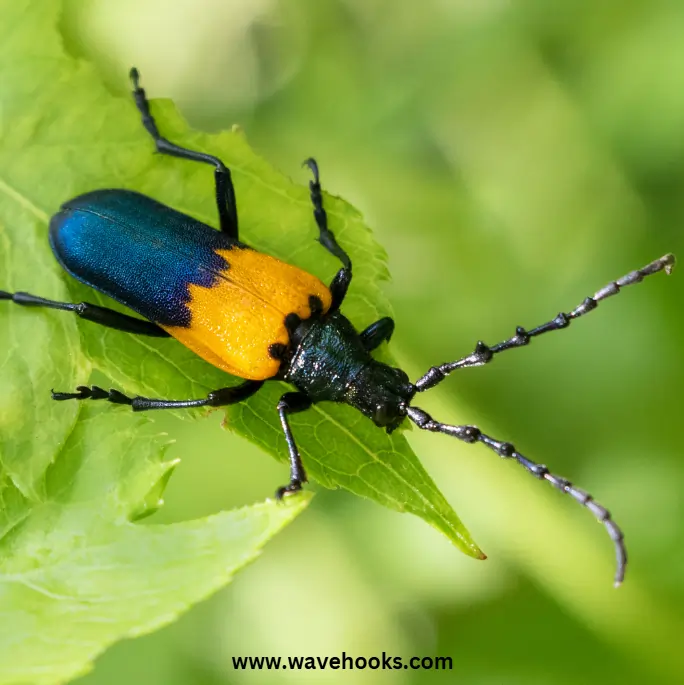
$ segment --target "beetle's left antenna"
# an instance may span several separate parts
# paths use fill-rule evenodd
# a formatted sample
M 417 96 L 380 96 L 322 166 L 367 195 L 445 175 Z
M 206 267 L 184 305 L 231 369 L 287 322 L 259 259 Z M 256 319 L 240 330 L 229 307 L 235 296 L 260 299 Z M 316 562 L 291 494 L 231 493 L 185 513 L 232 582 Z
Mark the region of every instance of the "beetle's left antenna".
M 612 519 L 609 511 L 593 499 L 590 494 L 574 486 L 570 481 L 550 473 L 545 465 L 536 463 L 528 459 L 518 452 L 512 444 L 499 441 L 481 432 L 477 427 L 469 425 L 454 426 L 436 421 L 426 412 L 417 407 L 407 407 L 407 415 L 420 429 L 447 434 L 469 444 L 480 442 L 498 454 L 501 458 L 512 458 L 534 476 L 547 481 L 560 490 L 568 494 L 592 512 L 605 527 L 615 546 L 617 566 L 614 583 L 616 588 L 623 582 L 627 561 L 627 554 L 622 531 Z

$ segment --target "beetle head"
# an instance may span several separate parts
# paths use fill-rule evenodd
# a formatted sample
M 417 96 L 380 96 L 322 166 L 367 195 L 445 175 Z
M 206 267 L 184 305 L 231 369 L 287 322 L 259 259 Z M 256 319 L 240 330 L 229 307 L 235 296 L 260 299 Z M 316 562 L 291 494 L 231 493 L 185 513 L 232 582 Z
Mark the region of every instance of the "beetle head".
M 415 388 L 404 371 L 380 362 L 374 361 L 363 369 L 348 387 L 346 401 L 367 416 L 379 427 L 383 427 L 390 433 L 399 426 L 406 417 L 409 403 L 415 392 Z

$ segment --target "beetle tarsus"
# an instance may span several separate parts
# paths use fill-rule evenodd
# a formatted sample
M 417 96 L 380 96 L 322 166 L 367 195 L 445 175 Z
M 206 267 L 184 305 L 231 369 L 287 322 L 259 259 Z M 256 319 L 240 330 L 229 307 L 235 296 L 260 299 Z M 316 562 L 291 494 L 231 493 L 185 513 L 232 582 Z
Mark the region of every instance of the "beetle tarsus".
M 308 158 L 303 162 L 303 166 L 307 166 L 312 171 L 313 179 L 309 183 L 310 195 L 313 206 L 314 217 L 319 230 L 319 241 L 323 247 L 340 260 L 349 274 L 349 279 L 351 279 L 352 262 L 349 256 L 346 252 L 338 243 L 332 231 L 328 228 L 327 215 L 323 205 L 323 201 L 322 192 L 320 184 L 320 175 L 318 165 L 314 158 Z
M 75 393 L 68 393 L 51 391 L 52 399 L 58 401 L 62 401 L 71 399 L 82 400 L 90 399 L 95 400 L 101 400 L 103 399 L 116 404 L 124 404 L 131 405 L 133 400 L 115 389 L 111 389 L 108 391 L 98 386 L 77 386 Z
M 310 169 L 314 178 L 313 183 L 320 186 L 320 176 L 318 164 L 314 158 L 310 157 L 303 161 L 302 166 Z
M 87 399 L 99 400 L 103 399 L 115 404 L 130 405 L 134 411 L 143 411 L 155 409 L 171 409 L 205 407 L 219 407 L 237 403 L 247 399 L 262 387 L 264 381 L 254 381 L 248 380 L 238 385 L 219 389 L 211 392 L 204 398 L 200 399 L 180 400 L 172 400 L 154 399 L 140 396 L 128 397 L 116 389 L 105 390 L 97 386 L 78 386 L 75 393 L 52 392 L 52 398 L 59 401 L 70 399 L 82 400 Z
M 298 481 L 293 481 L 286 486 L 282 486 L 276 491 L 275 496 L 276 500 L 281 501 L 286 497 L 301 491 L 302 489 L 302 482 Z
M 139 73 L 135 67 L 131 69 L 130 76 L 134 87 L 133 94 L 134 100 L 141 115 L 143 125 L 153 139 L 158 153 L 211 165 L 215 167 L 215 192 L 221 230 L 237 240 L 239 235 L 237 205 L 230 171 L 220 159 L 210 154 L 184 148 L 168 140 L 160 134 L 155 120 L 150 111 L 149 104 L 145 91 L 139 84 Z

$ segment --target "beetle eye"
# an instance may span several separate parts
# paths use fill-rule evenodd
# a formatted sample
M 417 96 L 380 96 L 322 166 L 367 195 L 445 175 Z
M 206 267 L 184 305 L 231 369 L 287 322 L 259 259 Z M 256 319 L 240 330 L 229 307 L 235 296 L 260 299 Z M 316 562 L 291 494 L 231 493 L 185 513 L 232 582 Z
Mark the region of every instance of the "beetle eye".
M 410 382 L 408 376 L 403 370 L 398 368 L 394 368 L 393 370 L 400 381 L 407 384 Z
M 380 426 L 383 426 L 387 424 L 390 418 L 387 404 L 377 404 L 375 409 L 374 420 L 375 423 Z

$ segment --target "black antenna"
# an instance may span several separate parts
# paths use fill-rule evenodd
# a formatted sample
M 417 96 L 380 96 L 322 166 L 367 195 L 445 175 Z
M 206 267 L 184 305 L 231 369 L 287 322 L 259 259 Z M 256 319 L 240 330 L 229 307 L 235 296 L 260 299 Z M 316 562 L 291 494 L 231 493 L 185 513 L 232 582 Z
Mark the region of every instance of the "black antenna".
M 480 442 L 498 454 L 501 458 L 512 458 L 534 476 L 547 481 L 560 490 L 568 494 L 581 504 L 590 510 L 605 527 L 615 546 L 617 565 L 614 584 L 616 588 L 621 584 L 624 578 L 627 559 L 627 555 L 622 531 L 612 519 L 609 511 L 594 500 L 590 494 L 576 487 L 569 481 L 550 473 L 545 465 L 536 463 L 528 459 L 518 452 L 512 444 L 499 441 L 484 434 L 476 426 L 466 425 L 455 426 L 435 421 L 429 414 L 417 407 L 407 407 L 407 415 L 420 429 L 447 434 L 469 444 Z
M 559 313 L 554 319 L 529 331 L 519 326 L 514 336 L 491 347 L 479 340 L 473 353 L 456 361 L 442 364 L 431 368 L 414 384 L 414 393 L 423 392 L 439 384 L 452 372 L 458 369 L 484 365 L 492 360 L 497 353 L 527 345 L 534 336 L 568 327 L 572 320 L 580 317 L 595 309 L 600 301 L 619 293 L 623 287 L 639 283 L 646 277 L 663 270 L 670 275 L 675 263 L 674 255 L 667 254 L 640 269 L 633 271 L 601 288 L 592 297 L 588 297 L 569 313 Z M 503 458 L 512 458 L 534 476 L 547 481 L 560 490 L 568 494 L 591 511 L 605 527 L 615 546 L 617 565 L 615 580 L 616 587 L 623 582 L 627 560 L 627 555 L 622 532 L 606 508 L 596 502 L 590 494 L 574 486 L 570 481 L 550 473 L 546 466 L 531 461 L 518 452 L 512 444 L 499 441 L 481 432 L 477 427 L 468 425 L 455 426 L 438 422 L 419 407 L 406 407 L 407 415 L 420 429 L 443 433 L 471 444 L 479 441 Z
M 516 328 L 516 335 L 491 347 L 479 340 L 473 353 L 456 361 L 447 363 L 432 368 L 414 383 L 417 392 L 422 392 L 435 386 L 441 382 L 452 372 L 458 369 L 483 365 L 491 361 L 496 353 L 527 345 L 533 337 L 552 331 L 559 330 L 568 327 L 572 320 L 580 317 L 595 309 L 600 301 L 619 293 L 621 288 L 641 282 L 645 277 L 663 270 L 670 275 L 675 263 L 675 255 L 667 254 L 639 270 L 633 271 L 601 288 L 592 297 L 588 297 L 570 313 L 560 313 L 552 320 L 529 331 L 521 327 Z

